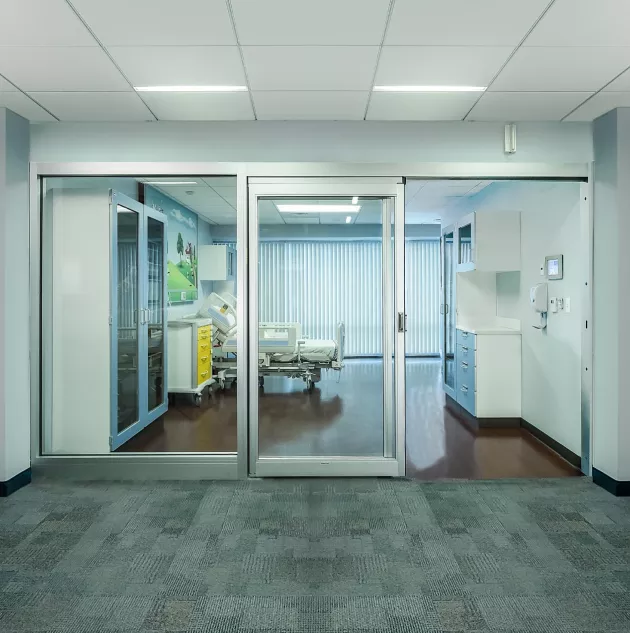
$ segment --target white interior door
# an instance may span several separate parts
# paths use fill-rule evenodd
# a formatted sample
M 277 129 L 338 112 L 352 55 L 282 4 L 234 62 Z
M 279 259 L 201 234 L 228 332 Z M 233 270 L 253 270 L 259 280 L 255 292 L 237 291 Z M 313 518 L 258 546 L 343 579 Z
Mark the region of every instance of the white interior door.
M 404 375 L 404 188 L 400 179 L 249 179 L 249 312 L 250 474 L 257 476 L 403 476 L 405 472 Z

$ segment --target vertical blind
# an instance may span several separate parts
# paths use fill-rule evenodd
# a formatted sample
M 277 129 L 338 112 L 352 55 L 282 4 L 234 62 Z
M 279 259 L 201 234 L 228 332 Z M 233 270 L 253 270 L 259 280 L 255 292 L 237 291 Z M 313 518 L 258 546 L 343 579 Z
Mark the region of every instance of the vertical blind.
M 329 339 L 336 337 L 337 322 L 344 321 L 346 329 L 346 356 L 369 356 L 382 354 L 382 243 L 375 241 L 314 241 L 276 242 L 272 241 L 259 244 L 259 317 L 261 321 L 296 321 L 302 323 L 302 334 L 310 338 Z M 439 355 L 440 246 L 438 241 L 407 241 L 405 245 L 406 269 L 405 273 L 406 311 L 408 315 L 407 355 Z

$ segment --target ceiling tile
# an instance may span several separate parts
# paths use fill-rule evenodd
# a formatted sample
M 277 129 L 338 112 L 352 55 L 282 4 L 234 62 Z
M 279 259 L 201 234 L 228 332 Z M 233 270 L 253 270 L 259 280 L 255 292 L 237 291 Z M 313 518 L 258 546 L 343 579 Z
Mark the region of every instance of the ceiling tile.
M 26 95 L 18 91 L 11 87 L 11 89 L 4 89 L 6 82 L 0 79 L 0 107 L 4 107 L 9 109 L 32 122 L 42 122 L 55 121 L 55 118 L 38 105 Z
M 0 5 L 0 44 L 4 46 L 57 46 L 61 45 L 76 46 L 98 46 L 96 41 L 64 0 L 1 0 Z
M 135 92 L 36 92 L 30 94 L 40 103 L 63 121 L 154 121 L 153 116 Z
M 591 121 L 616 108 L 625 107 L 630 107 L 630 91 L 628 92 L 601 92 L 595 95 L 564 120 L 568 121 Z
M 387 46 L 382 49 L 376 80 L 376 85 L 464 85 L 487 86 L 513 51 L 513 47 L 453 46 Z
M 596 91 L 630 65 L 630 47 L 524 47 L 519 49 L 489 89 L 498 92 L 521 91 Z
M 369 91 L 266 91 L 253 93 L 257 116 L 261 120 L 360 120 L 364 117 Z
M 432 120 L 437 121 L 462 120 L 479 97 L 478 93 L 452 93 L 446 94 L 438 93 L 430 94 L 378 93 L 372 95 L 367 118 L 369 120 Z
M 73 0 L 73 4 L 96 35 L 106 46 L 176 45 L 232 45 L 236 43 L 225 0 Z
M 591 92 L 490 92 L 483 95 L 466 120 L 475 121 L 559 121 L 592 94 Z
M 609 92 L 630 92 L 630 70 L 627 70 L 609 85 L 604 88 L 604 91 Z
M 104 52 L 98 47 L 0 47 L 0 73 L 26 92 L 41 91 L 131 91 L 130 86 Z
M 137 47 L 112 47 L 108 49 L 113 58 L 134 86 L 161 85 L 246 85 L 245 77 L 238 47 L 234 46 L 155 46 Z
M 386 0 L 345 0 L 341 2 L 335 0 L 266 0 L 231 0 L 240 44 L 248 45 L 380 45 L 384 32 L 390 1 Z
M 294 47 L 272 46 L 245 46 L 243 50 L 247 72 L 252 90 L 370 90 L 378 53 L 378 47 L 356 46 L 310 46 Z
M 547 0 L 396 0 L 385 42 L 388 45 L 481 45 L 516 46 L 526 34 L 548 4 Z
M 626 0 L 556 0 L 549 10 L 525 42 L 529 46 L 630 46 L 630 3 Z
M 160 120 L 193 120 L 197 121 L 210 120 L 250 120 L 254 118 L 248 93 L 143 93 L 143 99 Z

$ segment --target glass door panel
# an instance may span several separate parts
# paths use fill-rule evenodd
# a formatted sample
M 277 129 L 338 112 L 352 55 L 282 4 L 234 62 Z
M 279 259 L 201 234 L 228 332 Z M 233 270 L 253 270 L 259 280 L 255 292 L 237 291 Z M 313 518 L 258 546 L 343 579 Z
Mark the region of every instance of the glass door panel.
M 395 196 L 362 195 L 362 191 L 341 188 L 345 195 L 333 186 L 301 185 L 276 185 L 276 195 L 256 195 L 256 191 L 273 191 L 271 184 L 250 189 L 250 204 L 256 208 L 256 223 L 250 239 L 250 279 L 258 283 L 250 305 L 252 362 L 249 387 L 256 383 L 252 393 L 252 469 L 257 476 L 400 474 L 400 456 L 394 401 L 394 281 L 393 215 Z M 313 195 L 298 195 L 303 190 L 313 191 Z
M 147 209 L 146 236 L 146 246 L 147 266 L 146 275 L 147 307 L 146 313 L 147 337 L 148 410 L 150 418 L 162 414 L 166 407 L 166 372 L 165 299 L 165 226 L 164 219 L 160 218 L 151 210 Z
M 117 302 L 116 327 L 116 362 L 117 371 L 115 376 L 117 399 L 116 416 L 117 422 L 113 435 L 119 435 L 140 420 L 139 390 L 140 382 L 140 338 L 141 318 L 139 272 L 139 251 L 141 216 L 137 210 L 118 204 L 116 208 L 116 226 L 115 241 L 117 274 L 115 278 Z

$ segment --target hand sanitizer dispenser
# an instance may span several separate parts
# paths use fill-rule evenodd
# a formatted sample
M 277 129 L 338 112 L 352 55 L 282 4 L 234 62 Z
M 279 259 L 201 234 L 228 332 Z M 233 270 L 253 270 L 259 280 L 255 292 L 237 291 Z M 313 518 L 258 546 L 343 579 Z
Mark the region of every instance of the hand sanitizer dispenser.
M 537 316 L 537 322 L 532 326 L 537 329 L 545 329 L 547 324 L 548 300 L 548 288 L 546 283 L 540 283 L 530 289 L 530 302 L 533 309 Z

